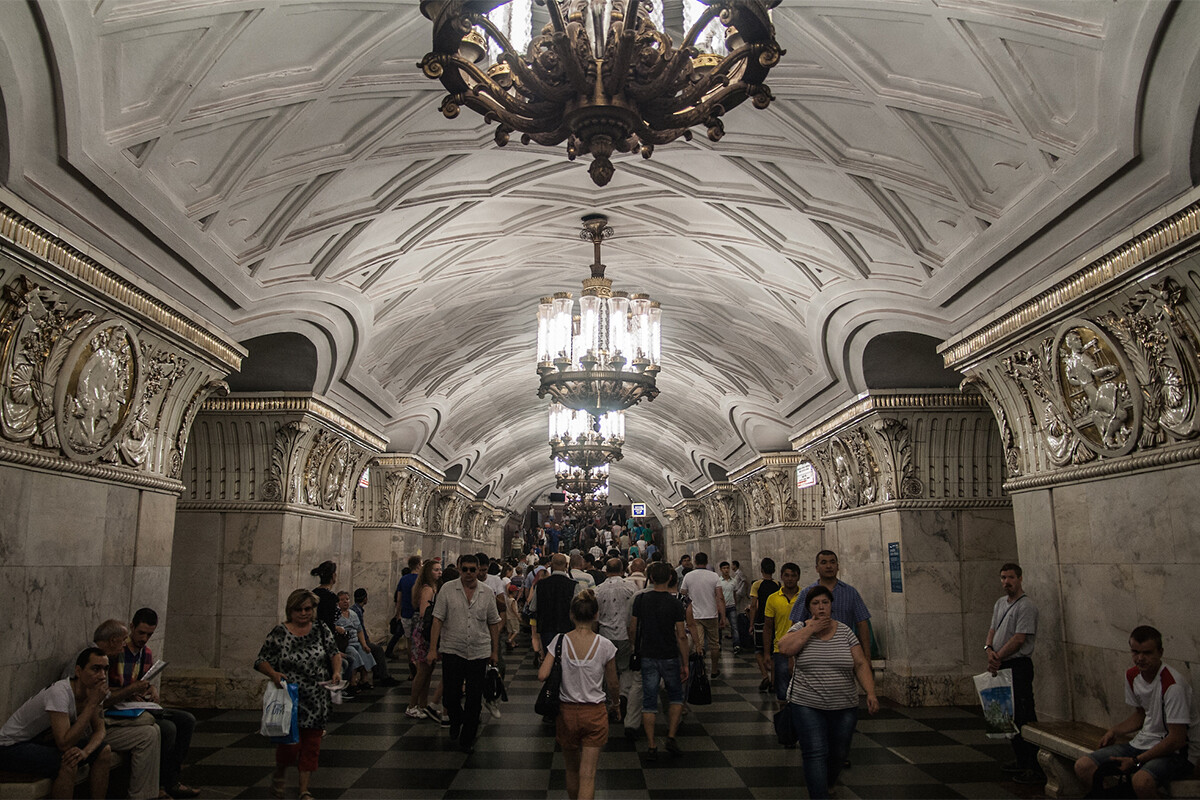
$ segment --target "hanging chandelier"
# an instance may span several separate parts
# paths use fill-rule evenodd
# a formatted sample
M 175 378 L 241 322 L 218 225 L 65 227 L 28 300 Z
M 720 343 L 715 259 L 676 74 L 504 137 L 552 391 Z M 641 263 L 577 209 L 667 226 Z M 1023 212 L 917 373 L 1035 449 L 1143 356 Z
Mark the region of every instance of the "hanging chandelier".
M 607 494 L 601 495 L 597 493 L 581 495 L 566 493 L 565 510 L 567 514 L 573 516 L 596 515 L 605 509 L 607 504 Z
M 608 464 L 602 464 L 589 469 L 574 467 L 561 460 L 555 460 L 556 487 L 562 491 L 578 495 L 592 494 L 602 489 L 607 495 Z
M 605 186 L 613 176 L 612 152 L 652 154 L 654 146 L 692 137 L 691 127 L 705 124 L 709 139 L 716 142 L 725 134 L 721 115 L 748 99 L 761 110 L 775 98 L 764 81 L 782 55 L 768 12 L 781 0 L 703 0 L 703 9 L 678 49 L 650 18 L 651 0 L 543 0 L 551 23 L 533 38 L 523 55 L 489 15 L 510 0 L 421 0 L 421 12 L 433 22 L 433 49 L 418 65 L 429 79 L 439 79 L 448 92 L 440 109 L 446 118 L 456 118 L 462 105 L 499 124 L 494 139 L 503 147 L 512 133 L 520 131 L 522 144 L 558 145 L 566 139 L 568 160 L 589 153 L 594 160 L 588 171 L 596 185 Z M 716 18 L 725 28 L 727 55 L 699 52 L 697 40 Z M 499 55 L 489 67 L 476 66 L 488 55 L 489 45 Z
M 550 406 L 549 441 L 552 459 L 561 460 L 571 466 L 586 469 L 621 460 L 624 441 L 624 410 L 605 413 L 597 421 L 585 412 L 569 409 L 557 403 Z
M 561 292 L 540 301 L 538 311 L 538 371 L 540 378 L 539 397 L 549 396 L 562 405 L 600 418 L 606 413 L 630 408 L 644 398 L 651 402 L 658 394 L 656 377 L 660 370 L 661 332 L 661 307 L 646 295 L 612 291 L 612 281 L 604 276 L 605 266 L 600 260 L 601 242 L 614 234 L 605 216 L 596 214 L 583 217 L 583 229 L 579 237 L 594 244 L 594 262 L 591 266 L 591 276 L 584 280 L 578 316 L 570 293 Z

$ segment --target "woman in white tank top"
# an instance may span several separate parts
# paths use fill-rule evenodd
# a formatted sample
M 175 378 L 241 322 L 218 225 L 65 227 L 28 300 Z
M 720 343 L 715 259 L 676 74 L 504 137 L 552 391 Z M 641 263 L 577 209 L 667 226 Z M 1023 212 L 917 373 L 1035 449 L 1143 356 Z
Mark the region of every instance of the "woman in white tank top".
M 615 659 L 616 649 L 614 644 L 594 631 L 598 605 L 593 591 L 586 590 L 573 598 L 570 609 L 574 630 L 554 638 L 547 644 L 547 652 L 539 670 L 539 680 L 545 681 L 549 677 L 561 637 L 562 674 L 559 712 L 556 722 L 556 737 L 564 752 L 567 791 L 570 798 L 588 800 L 594 797 L 596 771 L 600 752 L 608 739 L 608 707 L 618 702 L 619 688 Z M 605 682 L 609 688 L 606 696 Z

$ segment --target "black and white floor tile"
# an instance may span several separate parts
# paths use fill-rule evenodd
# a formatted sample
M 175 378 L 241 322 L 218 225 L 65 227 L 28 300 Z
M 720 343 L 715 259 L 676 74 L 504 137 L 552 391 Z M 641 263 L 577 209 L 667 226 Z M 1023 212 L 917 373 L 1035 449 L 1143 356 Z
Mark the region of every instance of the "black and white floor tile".
M 336 708 L 322 747 L 320 768 L 313 776 L 310 789 L 317 798 L 566 798 L 564 764 L 552 731 L 532 710 L 537 691 L 536 667 L 526 648 L 506 656 L 508 702 L 501 705 L 500 719 L 487 718 L 471 756 L 457 751 L 438 723 L 404 717 L 409 691 L 406 670 L 400 686 L 376 690 Z M 672 759 L 664 751 L 656 762 L 645 759 L 645 740 L 627 741 L 619 725 L 614 725 L 597 774 L 598 798 L 806 798 L 800 752 L 778 746 L 770 720 L 775 700 L 758 690 L 759 676 L 751 656 L 724 654 L 722 676 L 713 680 L 713 705 L 691 708 L 677 737 L 684 754 Z M 979 710 L 965 707 L 906 709 L 886 703 L 874 717 L 862 713 L 851 755 L 852 768 L 842 773 L 837 798 L 1028 798 L 1041 796 L 1039 788 L 1012 784 L 1000 767 L 1013 753 L 1007 743 L 986 739 Z M 259 712 L 201 710 L 184 781 L 202 788 L 207 798 L 267 798 L 273 764 L 273 746 L 257 734 Z M 288 797 L 297 797 L 295 770 L 288 774 Z

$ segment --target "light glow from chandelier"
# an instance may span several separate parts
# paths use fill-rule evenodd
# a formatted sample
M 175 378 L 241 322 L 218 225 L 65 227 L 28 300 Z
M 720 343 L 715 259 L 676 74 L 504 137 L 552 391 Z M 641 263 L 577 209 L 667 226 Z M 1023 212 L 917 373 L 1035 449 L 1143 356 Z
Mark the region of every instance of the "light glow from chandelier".
M 555 460 L 556 487 L 563 491 L 579 495 L 591 494 L 603 488 L 606 495 L 608 490 L 607 484 L 609 473 L 608 464 L 602 464 L 590 469 L 575 467 L 561 460 Z
M 626 409 L 645 399 L 652 401 L 657 395 L 656 377 L 661 368 L 661 307 L 647 295 L 612 291 L 612 281 L 604 276 L 605 265 L 600 261 L 600 243 L 613 234 L 604 215 L 585 216 L 581 238 L 594 242 L 595 256 L 590 277 L 584 280 L 577 315 L 571 294 L 563 291 L 541 299 L 538 310 L 538 372 L 541 378 L 539 397 L 549 396 L 563 405 L 601 418 L 605 413 Z

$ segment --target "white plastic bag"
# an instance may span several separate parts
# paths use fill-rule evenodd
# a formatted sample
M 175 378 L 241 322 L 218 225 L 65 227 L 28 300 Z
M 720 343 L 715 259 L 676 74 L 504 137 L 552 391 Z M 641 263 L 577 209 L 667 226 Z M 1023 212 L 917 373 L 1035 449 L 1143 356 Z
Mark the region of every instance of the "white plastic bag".
M 263 711 L 260 732 L 263 736 L 272 737 L 281 737 L 290 735 L 293 715 L 293 700 L 286 684 L 282 687 L 276 686 L 273 682 L 267 681 L 263 697 Z
M 990 738 L 998 738 L 1011 739 L 1019 730 L 1014 722 L 1014 705 L 1012 675 L 1011 669 L 1001 669 L 994 677 L 989 671 L 974 676 L 974 682 L 983 709 L 986 726 L 986 735 Z

